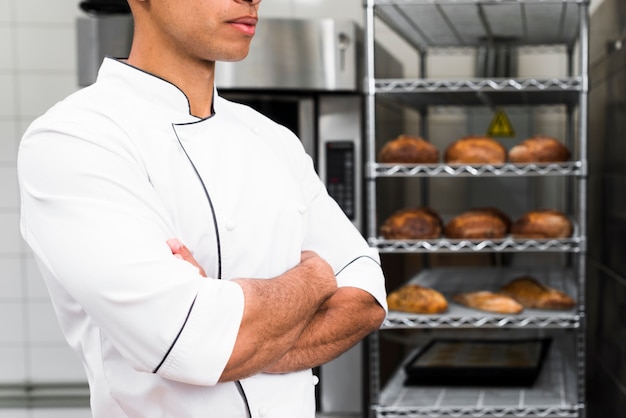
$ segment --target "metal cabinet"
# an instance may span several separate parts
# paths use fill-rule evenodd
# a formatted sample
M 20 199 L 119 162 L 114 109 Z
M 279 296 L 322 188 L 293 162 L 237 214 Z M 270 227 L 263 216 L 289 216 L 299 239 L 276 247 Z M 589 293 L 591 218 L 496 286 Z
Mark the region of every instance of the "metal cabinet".
M 481 267 L 429 267 L 427 261 L 417 275 L 405 279 L 436 288 L 445 294 L 464 289 L 469 282 L 474 287 L 494 285 L 516 274 L 540 274 L 547 284 L 562 289 L 577 299 L 577 307 L 567 311 L 542 311 L 529 309 L 518 315 L 509 316 L 482 313 L 451 304 L 447 313 L 438 315 L 419 315 L 390 312 L 381 329 L 369 338 L 369 379 L 370 417 L 584 417 L 585 410 L 585 293 L 587 139 L 588 49 L 589 4 L 587 0 L 365 0 L 366 174 L 366 232 L 369 243 L 383 255 L 397 253 L 427 257 L 437 254 L 488 254 L 498 257 L 526 255 L 526 265 L 506 263 Z M 540 240 L 506 238 L 497 240 L 472 241 L 446 239 L 405 241 L 383 239 L 378 232 L 382 220 L 379 196 L 392 179 L 416 179 L 421 182 L 422 204 L 428 204 L 430 183 L 438 179 L 456 180 L 470 178 L 482 181 L 495 178 L 507 181 L 540 181 L 555 177 L 562 178 L 564 208 L 574 221 L 576 233 L 568 239 Z M 381 100 L 419 112 L 421 129 L 427 139 L 427 122 L 432 108 L 452 106 L 470 111 L 477 108 L 493 109 L 499 106 L 518 106 L 525 109 L 557 106 L 564 111 L 564 140 L 573 152 L 569 162 L 549 164 L 455 165 L 440 164 L 418 165 L 377 163 L 377 147 L 387 138 L 377 138 L 377 107 Z M 442 332 L 447 334 L 474 332 L 513 335 L 549 335 L 554 342 L 537 381 L 529 388 L 421 386 L 405 386 L 403 368 L 399 367 L 385 383 L 380 380 L 381 338 L 391 330 L 418 330 L 425 333 Z M 502 43 L 514 47 L 560 46 L 567 57 L 567 76 L 527 78 L 494 75 L 451 80 L 430 78 L 425 75 L 426 62 L 432 49 L 463 48 L 475 50 L 477 60 L 484 46 Z M 374 48 L 377 26 L 380 22 L 390 28 L 415 49 L 420 61 L 421 75 L 415 78 L 377 78 L 374 70 L 377 59 Z M 555 263 L 534 264 L 533 257 L 556 254 Z

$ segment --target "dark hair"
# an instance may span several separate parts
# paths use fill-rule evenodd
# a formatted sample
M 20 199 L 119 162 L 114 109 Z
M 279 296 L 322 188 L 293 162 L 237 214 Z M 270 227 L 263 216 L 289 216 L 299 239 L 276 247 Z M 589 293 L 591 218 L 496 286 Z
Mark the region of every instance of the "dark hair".
M 89 13 L 104 14 L 125 14 L 130 13 L 130 8 L 128 4 L 127 0 L 86 0 L 80 2 L 79 7 L 84 11 Z

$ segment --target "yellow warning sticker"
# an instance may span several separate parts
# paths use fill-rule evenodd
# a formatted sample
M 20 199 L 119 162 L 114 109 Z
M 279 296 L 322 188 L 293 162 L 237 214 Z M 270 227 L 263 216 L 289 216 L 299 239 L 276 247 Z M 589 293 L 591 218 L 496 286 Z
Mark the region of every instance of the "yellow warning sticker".
M 487 135 L 497 137 L 511 137 L 515 136 L 515 132 L 506 114 L 503 110 L 497 110 L 492 120 L 487 132 Z

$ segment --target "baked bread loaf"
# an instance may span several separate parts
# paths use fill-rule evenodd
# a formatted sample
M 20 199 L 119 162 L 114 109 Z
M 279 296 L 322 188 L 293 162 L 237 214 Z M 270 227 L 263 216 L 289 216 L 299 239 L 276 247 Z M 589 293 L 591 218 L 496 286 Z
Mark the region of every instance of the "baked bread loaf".
M 387 295 L 387 299 L 389 310 L 422 314 L 433 314 L 445 312 L 448 307 L 447 301 L 441 293 L 433 289 L 416 284 L 408 284 Z
M 447 238 L 456 239 L 494 239 L 503 238 L 508 234 L 511 224 L 511 219 L 504 213 L 496 208 L 489 207 L 473 209 L 463 213 L 453 218 L 445 225 L 444 234 Z
M 511 235 L 516 238 L 535 238 L 539 239 L 558 238 L 565 238 L 570 237 L 573 233 L 573 226 L 571 221 L 566 215 L 559 211 L 551 209 L 542 209 L 528 212 L 524 214 L 511 225 Z
M 437 213 L 429 207 L 421 207 L 419 208 L 408 208 L 399 210 L 394 213 L 381 225 L 380 232 L 381 236 L 387 239 L 435 239 L 441 236 L 443 228 L 443 222 Z
M 439 150 L 431 143 L 420 137 L 405 135 L 400 136 L 387 142 L 380 150 L 378 158 L 379 162 L 386 163 L 407 163 L 422 164 L 437 163 L 439 160 Z
M 455 164 L 459 163 L 466 164 L 501 164 L 505 162 L 507 157 L 507 153 L 506 148 L 493 138 L 482 136 L 467 136 L 454 142 L 447 147 L 444 157 L 445 162 L 449 164 Z
M 529 138 L 514 146 L 509 150 L 508 157 L 509 161 L 515 163 L 546 162 L 559 162 L 568 161 L 571 153 L 567 147 L 557 139 L 546 136 L 537 135 L 533 137 Z
M 563 292 L 546 286 L 542 284 L 533 277 L 529 276 L 522 276 L 511 281 L 505 285 L 500 289 L 500 293 L 511 297 L 526 308 L 543 309 L 552 309 L 557 310 L 573 308 L 576 303 L 572 298 Z
M 454 301 L 464 306 L 483 311 L 505 314 L 517 314 L 523 311 L 523 306 L 512 298 L 508 296 L 488 291 L 476 291 L 474 292 L 460 293 L 453 296 Z

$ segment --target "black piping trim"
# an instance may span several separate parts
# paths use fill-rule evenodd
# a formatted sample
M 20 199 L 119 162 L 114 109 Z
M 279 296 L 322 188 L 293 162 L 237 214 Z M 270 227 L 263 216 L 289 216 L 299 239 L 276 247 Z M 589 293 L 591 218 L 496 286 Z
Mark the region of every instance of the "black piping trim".
M 127 57 L 122 58 L 106 55 L 105 58 L 108 58 L 127 66 L 138 71 L 162 81 L 174 87 L 181 92 L 187 101 L 188 107 L 188 113 L 190 116 L 197 117 L 201 121 L 208 119 L 213 116 L 213 114 L 205 118 L 200 118 L 196 116 L 191 113 L 191 107 L 190 102 L 188 97 L 182 89 L 175 84 L 170 81 L 159 76 L 149 72 L 141 68 L 133 66 L 127 62 Z M 212 110 L 214 110 L 213 103 L 212 104 Z
M 218 260 L 218 271 L 217 278 L 219 281 L 222 277 L 222 266 L 221 247 L 221 243 L 217 219 L 216 214 L 213 203 L 205 184 L 200 175 L 196 167 L 183 145 L 175 129 L 174 125 L 172 125 L 175 135 L 180 146 L 191 165 L 196 175 L 199 180 L 209 204 L 211 209 L 214 227 L 216 235 L 216 240 Z
M 187 323 L 189 318 L 191 314 L 191 312 L 195 304 L 197 297 L 197 295 L 192 302 L 187 315 L 184 322 L 174 340 L 161 361 L 158 365 L 153 371 L 152 373 L 156 374 L 167 358 L 175 345 Z
M 222 275 L 222 267 L 221 244 L 216 214 L 212 200 L 204 182 L 197 169 L 182 143 L 177 133 L 174 124 L 173 129 L 179 144 L 185 154 L 201 184 L 210 206 L 216 235 L 218 259 L 218 274 L 217 279 L 221 281 Z M 247 396 L 240 381 L 234 381 L 235 384 L 244 404 L 248 418 L 252 418 L 251 410 Z M 170 349 L 166 355 L 169 354 Z
M 246 395 L 242 385 L 240 381 L 236 381 L 234 382 L 241 397 L 245 405 L 246 410 L 247 414 L 247 417 L 251 418 L 252 416 L 250 406 Z
M 362 258 L 367 258 L 373 261 L 378 265 L 381 266 L 381 264 L 373 258 L 369 256 L 365 255 L 362 255 L 352 260 L 339 270 L 335 275 L 336 276 L 338 275 L 344 270 L 352 264 L 358 260 Z

